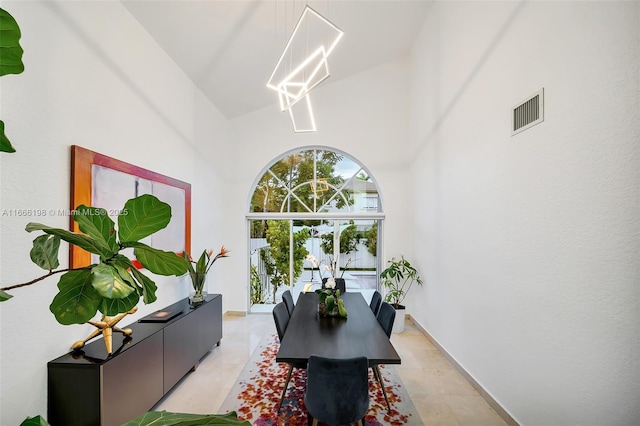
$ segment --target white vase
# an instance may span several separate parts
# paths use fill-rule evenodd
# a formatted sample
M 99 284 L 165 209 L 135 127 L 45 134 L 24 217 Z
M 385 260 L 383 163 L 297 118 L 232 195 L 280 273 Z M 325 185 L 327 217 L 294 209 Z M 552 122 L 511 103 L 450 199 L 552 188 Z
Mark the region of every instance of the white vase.
M 392 333 L 401 333 L 404 331 L 405 323 L 406 310 L 404 306 L 400 306 L 400 307 L 396 309 L 396 314 L 392 329 Z

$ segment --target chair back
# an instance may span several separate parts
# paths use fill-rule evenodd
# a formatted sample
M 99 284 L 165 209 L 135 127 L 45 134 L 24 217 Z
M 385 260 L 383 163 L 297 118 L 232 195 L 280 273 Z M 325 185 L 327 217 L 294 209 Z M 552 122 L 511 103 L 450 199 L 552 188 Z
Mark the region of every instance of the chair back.
M 333 425 L 342 425 L 354 423 L 364 418 L 369 407 L 368 370 L 368 361 L 366 357 L 359 357 L 343 359 L 328 358 L 315 355 L 310 355 L 307 370 L 307 386 L 304 401 L 310 415 L 316 420 Z
M 286 290 L 282 295 L 282 299 L 285 304 L 289 314 L 289 316 L 291 316 L 293 312 L 295 306 L 292 295 L 290 290 Z
M 375 317 L 377 315 L 382 301 L 382 297 L 379 291 L 376 290 L 374 293 L 370 302 L 370 307 Z
M 392 332 L 393 324 L 395 320 L 396 312 L 395 308 L 390 304 L 386 302 L 382 302 L 378 313 L 377 318 L 379 323 L 382 327 L 388 337 L 390 337 Z
M 281 342 L 288 325 L 289 319 L 289 314 L 286 306 L 283 302 L 279 302 L 273 309 L 273 315 L 279 339 Z

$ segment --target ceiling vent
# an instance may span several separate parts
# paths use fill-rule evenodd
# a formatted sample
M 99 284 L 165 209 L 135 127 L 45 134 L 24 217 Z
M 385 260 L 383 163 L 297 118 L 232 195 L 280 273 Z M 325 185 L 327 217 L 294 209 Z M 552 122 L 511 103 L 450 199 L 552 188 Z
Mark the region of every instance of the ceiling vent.
M 512 115 L 512 136 L 521 132 L 543 121 L 544 119 L 544 87 L 526 100 L 518 104 L 513 108 Z

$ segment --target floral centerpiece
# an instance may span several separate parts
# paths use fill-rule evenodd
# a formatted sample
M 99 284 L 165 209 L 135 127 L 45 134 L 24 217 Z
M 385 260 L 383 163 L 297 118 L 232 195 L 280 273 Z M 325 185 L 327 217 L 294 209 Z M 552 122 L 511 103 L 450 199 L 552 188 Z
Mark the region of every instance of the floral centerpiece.
M 336 277 L 336 272 L 338 269 L 337 258 L 335 261 L 332 257 L 329 264 L 326 264 L 324 260 L 320 261 L 313 255 L 310 254 L 306 256 L 305 260 L 309 261 L 312 265 L 312 276 L 313 274 L 313 268 L 318 268 L 319 273 L 323 284 L 323 288 L 335 288 L 338 280 L 342 280 L 342 286 L 344 289 L 344 272 L 347 266 L 353 261 L 349 258 L 344 267 L 340 271 L 340 275 Z M 326 272 L 330 276 L 324 276 Z
M 229 251 L 223 245 L 217 255 L 213 256 L 213 250 L 204 250 L 197 262 L 185 251 L 183 253 L 183 259 L 185 260 L 194 291 L 190 296 L 191 303 L 201 303 L 206 299 L 207 293 L 204 289 L 207 274 L 217 259 L 228 256 Z
M 335 277 L 336 266 L 336 262 L 331 262 L 331 265 L 324 264 L 322 270 L 320 267 L 324 261 L 319 261 L 315 256 L 308 254 L 305 259 L 311 263 L 314 268 L 318 268 L 320 276 L 323 280 L 323 287 L 315 291 L 319 296 L 318 310 L 320 317 L 347 317 L 347 312 L 343 300 L 340 296 L 341 292 L 337 287 L 336 279 L 342 279 L 343 272 L 339 278 Z M 328 272 L 329 276 L 324 278 L 324 272 Z
M 340 298 L 340 290 L 335 288 L 335 281 L 331 285 L 328 281 L 326 288 L 316 290 L 316 292 L 319 296 L 318 308 L 318 312 L 321 317 L 340 317 L 347 318 L 347 312 L 342 298 Z

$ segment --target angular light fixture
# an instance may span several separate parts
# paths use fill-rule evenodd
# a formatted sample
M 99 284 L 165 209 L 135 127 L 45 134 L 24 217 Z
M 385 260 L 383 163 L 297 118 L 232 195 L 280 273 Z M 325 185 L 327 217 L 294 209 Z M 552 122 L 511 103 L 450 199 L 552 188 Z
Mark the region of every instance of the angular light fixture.
M 277 92 L 281 111 L 289 111 L 296 132 L 316 130 L 315 123 L 309 97 L 309 92 L 329 76 L 329 68 L 327 59 L 334 49 L 344 33 L 336 26 L 307 5 L 295 27 L 266 85 Z M 293 107 L 300 101 L 302 105 L 292 112 Z M 304 125 L 300 125 L 302 121 L 306 121 Z M 303 115 L 309 117 L 304 120 Z
M 309 95 L 308 94 L 304 96 L 303 100 L 292 105 L 288 109 L 294 129 L 294 133 L 308 132 L 312 132 L 316 131 L 316 125 L 312 109 Z

